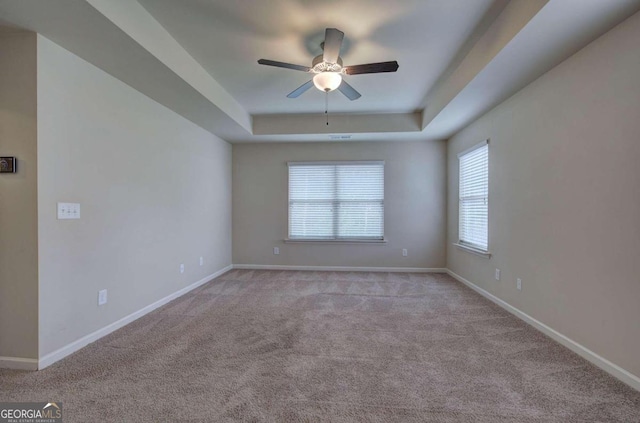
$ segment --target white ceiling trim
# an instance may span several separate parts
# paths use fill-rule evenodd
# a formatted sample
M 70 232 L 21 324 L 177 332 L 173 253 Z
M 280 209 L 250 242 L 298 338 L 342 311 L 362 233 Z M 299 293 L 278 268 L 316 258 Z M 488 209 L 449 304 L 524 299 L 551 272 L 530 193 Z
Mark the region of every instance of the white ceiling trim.
M 423 130 L 496 56 L 550 0 L 528 0 L 526 1 L 510 1 L 454 70 L 448 73 L 447 78 L 440 81 L 429 94 L 426 99 L 422 125 Z
M 264 115 L 254 116 L 253 135 L 299 134 L 344 134 L 367 133 L 403 133 L 410 132 L 421 133 L 421 127 L 422 115 L 419 111 L 415 113 L 375 114 L 361 114 L 357 115 L 337 114 L 328 116 L 328 126 L 326 115 L 318 114 L 272 115 Z
M 251 132 L 251 117 L 233 97 L 195 60 L 138 2 L 127 0 L 85 0 L 89 3 L 130 37 L 183 79 L 245 129 Z
M 132 0 L 50 0 L 0 0 L 0 23 L 37 32 L 212 133 L 231 142 L 331 141 L 330 134 L 353 134 L 352 140 L 427 140 L 446 139 L 614 26 L 640 9 L 640 0 L 496 0 L 450 63 L 426 96 L 426 109 L 407 113 L 330 113 L 330 125 L 325 125 L 325 115 L 304 113 L 251 116 L 233 96 L 177 40 L 142 4 Z M 406 35 L 395 26 L 393 37 L 397 41 Z M 198 0 L 203 4 L 220 0 Z M 433 6 L 443 0 L 429 0 Z M 272 19 L 280 19 L 275 11 Z M 287 17 L 293 22 L 297 15 Z
M 424 131 L 425 136 L 434 139 L 447 139 L 466 126 L 531 83 L 625 19 L 640 10 L 640 0 L 550 0 L 495 56 L 456 97 L 450 99 L 444 108 L 429 124 Z

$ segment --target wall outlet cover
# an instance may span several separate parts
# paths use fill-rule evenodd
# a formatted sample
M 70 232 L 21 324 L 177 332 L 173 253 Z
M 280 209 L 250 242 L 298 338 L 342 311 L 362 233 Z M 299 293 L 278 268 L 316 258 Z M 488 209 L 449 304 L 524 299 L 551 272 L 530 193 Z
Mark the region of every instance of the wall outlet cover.
M 98 291 L 98 305 L 100 306 L 106 304 L 108 300 L 107 294 L 107 290 L 105 289 Z

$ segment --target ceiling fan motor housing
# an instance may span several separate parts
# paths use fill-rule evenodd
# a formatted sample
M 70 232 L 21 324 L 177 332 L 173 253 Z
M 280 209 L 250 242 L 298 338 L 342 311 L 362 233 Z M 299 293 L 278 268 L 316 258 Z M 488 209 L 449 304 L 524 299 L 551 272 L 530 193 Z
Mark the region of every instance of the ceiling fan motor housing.
M 337 63 L 331 63 L 325 62 L 322 55 L 318 55 L 313 59 L 312 63 L 312 67 L 311 71 L 314 73 L 329 72 L 342 72 L 342 68 L 343 62 L 341 57 L 338 57 Z

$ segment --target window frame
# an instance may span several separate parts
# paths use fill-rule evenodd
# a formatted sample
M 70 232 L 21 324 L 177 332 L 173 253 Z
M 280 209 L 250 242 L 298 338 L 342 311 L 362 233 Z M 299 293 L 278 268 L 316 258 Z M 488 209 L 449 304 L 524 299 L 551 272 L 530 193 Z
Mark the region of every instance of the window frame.
M 458 162 L 458 241 L 453 244 L 460 248 L 481 256 L 488 258 L 490 258 L 491 254 L 489 249 L 490 245 L 489 216 L 490 212 L 489 185 L 489 155 L 490 151 L 489 144 L 489 139 L 487 139 L 457 154 Z M 465 156 L 483 147 L 487 148 L 486 162 L 487 170 L 486 191 L 486 195 L 484 198 L 487 207 L 486 222 L 486 248 L 484 248 L 480 245 L 463 239 L 461 230 L 462 222 L 462 204 L 464 200 L 461 195 L 462 173 L 461 159 Z
M 319 161 L 287 162 L 287 236 L 284 241 L 287 243 L 307 243 L 362 244 L 382 244 L 387 242 L 384 234 L 385 224 L 384 220 L 385 218 L 384 208 L 385 204 L 384 198 L 385 180 L 385 160 L 365 160 L 363 161 Z M 366 165 L 382 165 L 382 185 L 383 197 L 380 201 L 382 208 L 382 233 L 380 238 L 356 237 L 309 238 L 291 237 L 291 187 L 290 168 L 293 166 L 348 166 L 350 165 L 359 166 Z M 334 235 L 337 233 L 339 214 L 337 210 L 332 210 L 334 222 Z M 331 201 L 335 204 L 341 203 L 335 198 Z

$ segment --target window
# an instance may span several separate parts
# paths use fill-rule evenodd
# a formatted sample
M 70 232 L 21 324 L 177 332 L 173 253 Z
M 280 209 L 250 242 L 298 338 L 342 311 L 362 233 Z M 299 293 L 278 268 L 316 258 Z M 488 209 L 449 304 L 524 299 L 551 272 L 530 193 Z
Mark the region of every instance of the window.
M 384 236 L 384 162 L 289 162 L 289 240 L 382 240 Z
M 488 248 L 488 143 L 486 141 L 458 155 L 459 161 L 459 244 L 486 252 Z

